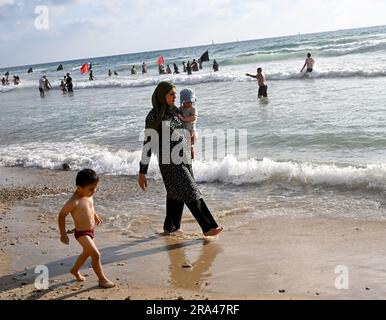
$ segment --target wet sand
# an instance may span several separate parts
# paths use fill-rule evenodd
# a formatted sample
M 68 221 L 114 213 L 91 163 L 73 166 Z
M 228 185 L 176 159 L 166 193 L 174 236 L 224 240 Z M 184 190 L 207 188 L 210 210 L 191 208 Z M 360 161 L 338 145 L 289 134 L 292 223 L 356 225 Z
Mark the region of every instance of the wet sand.
M 68 272 L 80 252 L 80 246 L 70 234 L 70 246 L 60 244 L 55 212 L 45 212 L 38 204 L 37 197 L 72 191 L 75 172 L 14 168 L 0 168 L 0 217 L 1 226 L 0 299 L 256 299 L 386 299 L 386 234 L 384 221 L 371 221 L 324 217 L 322 212 L 319 217 L 265 217 L 245 225 L 225 231 L 216 239 L 209 241 L 194 233 L 187 233 L 171 236 L 163 236 L 156 233 L 129 235 L 102 225 L 96 229 L 96 241 L 102 255 L 105 274 L 118 285 L 112 289 L 98 289 L 97 280 L 89 259 L 81 271 L 87 281 L 78 284 Z M 49 274 L 49 286 L 46 290 L 39 287 L 37 266 L 46 266 Z

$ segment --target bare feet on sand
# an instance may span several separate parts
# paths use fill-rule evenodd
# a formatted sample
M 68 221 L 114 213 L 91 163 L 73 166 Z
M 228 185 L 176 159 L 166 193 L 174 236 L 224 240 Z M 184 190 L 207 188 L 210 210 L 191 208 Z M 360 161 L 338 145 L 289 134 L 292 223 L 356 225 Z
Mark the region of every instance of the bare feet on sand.
M 209 232 L 204 233 L 204 236 L 215 236 L 222 232 L 223 231 L 223 227 L 216 227 L 218 228 L 213 228 L 208 231 Z
M 74 275 L 77 281 L 80 282 L 85 281 L 85 277 L 82 276 L 79 272 L 80 271 L 75 271 L 72 269 L 71 268 L 70 273 Z
M 99 287 L 104 288 L 112 288 L 116 286 L 115 283 L 114 283 L 111 281 L 107 279 L 103 281 L 99 281 Z
M 180 229 L 176 229 L 178 230 L 172 231 L 165 230 L 160 234 L 165 236 L 174 235 L 178 235 L 183 234 L 183 231 Z
M 179 229 L 176 230 L 169 235 L 180 235 L 184 234 L 183 230 Z

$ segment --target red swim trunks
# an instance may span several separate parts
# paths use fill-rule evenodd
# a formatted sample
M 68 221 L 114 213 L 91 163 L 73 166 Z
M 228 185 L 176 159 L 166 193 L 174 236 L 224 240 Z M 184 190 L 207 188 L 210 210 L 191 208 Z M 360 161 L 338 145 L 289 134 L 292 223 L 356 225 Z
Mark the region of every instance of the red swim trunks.
M 94 239 L 94 229 L 88 230 L 82 230 L 84 231 L 77 230 L 75 229 L 74 233 L 75 239 L 77 239 L 82 236 L 88 236 L 92 239 Z

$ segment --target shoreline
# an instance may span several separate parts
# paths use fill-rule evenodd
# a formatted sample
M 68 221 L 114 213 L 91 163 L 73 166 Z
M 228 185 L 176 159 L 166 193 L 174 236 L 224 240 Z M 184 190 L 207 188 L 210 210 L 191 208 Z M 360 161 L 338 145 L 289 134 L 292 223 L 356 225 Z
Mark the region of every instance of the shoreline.
M 225 229 L 216 241 L 208 241 L 195 233 L 187 232 L 181 235 L 164 236 L 154 233 L 133 235 L 102 226 L 96 229 L 96 239 L 102 255 L 102 261 L 106 275 L 118 285 L 112 289 L 97 289 L 97 280 L 88 260 L 80 272 L 88 276 L 85 283 L 76 283 L 68 272 L 80 252 L 80 247 L 71 234 L 69 247 L 60 243 L 55 213 L 45 212 L 35 200 L 37 196 L 70 191 L 74 172 L 68 172 L 18 168 L 0 168 L 0 194 L 11 194 L 12 202 L 0 202 L 1 225 L 7 232 L 1 232 L 0 299 L 173 299 L 211 299 L 234 300 L 285 299 L 386 299 L 386 289 L 383 267 L 386 263 L 384 251 L 386 222 L 327 217 L 323 216 L 297 217 L 282 216 L 264 217 L 236 228 Z M 34 269 L 41 264 L 49 269 L 49 290 L 37 290 L 34 283 L 38 275 Z M 334 287 L 340 272 L 339 266 L 347 266 L 348 289 Z M 26 192 L 21 195 L 14 192 L 18 187 Z M 40 200 L 48 201 L 49 197 Z

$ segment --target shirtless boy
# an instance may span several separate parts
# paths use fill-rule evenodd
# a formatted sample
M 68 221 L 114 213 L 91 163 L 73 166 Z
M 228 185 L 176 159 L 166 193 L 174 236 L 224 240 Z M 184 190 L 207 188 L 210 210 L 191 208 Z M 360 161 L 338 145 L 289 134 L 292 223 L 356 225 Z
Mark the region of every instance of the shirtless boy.
M 303 67 L 300 72 L 304 72 L 303 71 L 306 66 L 307 68 L 306 72 L 311 72 L 313 71 L 313 67 L 315 63 L 314 59 L 310 57 L 312 56 L 310 55 L 312 54 L 308 53 Z
M 262 68 L 258 67 L 260 68 L 257 68 L 257 73 L 256 75 L 252 75 L 248 73 L 245 74 L 248 76 L 254 78 L 258 81 L 259 88 L 258 93 L 258 98 L 267 97 L 267 90 L 268 88 L 266 78 L 263 72 L 262 73 Z
M 65 223 L 66 216 L 70 213 L 74 221 L 75 229 L 75 239 L 83 246 L 83 251 L 78 258 L 70 272 L 74 275 L 77 281 L 84 281 L 85 279 L 79 272 L 80 268 L 89 257 L 91 257 L 93 269 L 98 277 L 99 281 L 99 286 L 103 288 L 111 288 L 115 286 L 113 282 L 106 278 L 102 269 L 100 253 L 94 241 L 94 225 L 102 223 L 102 219 L 96 214 L 93 204 L 93 195 L 96 191 L 99 179 L 95 171 L 88 169 L 84 169 L 79 171 L 76 177 L 76 190 L 60 211 L 58 218 L 59 229 L 61 236 L 60 240 L 65 244 L 69 244 L 69 239 L 66 232 Z

